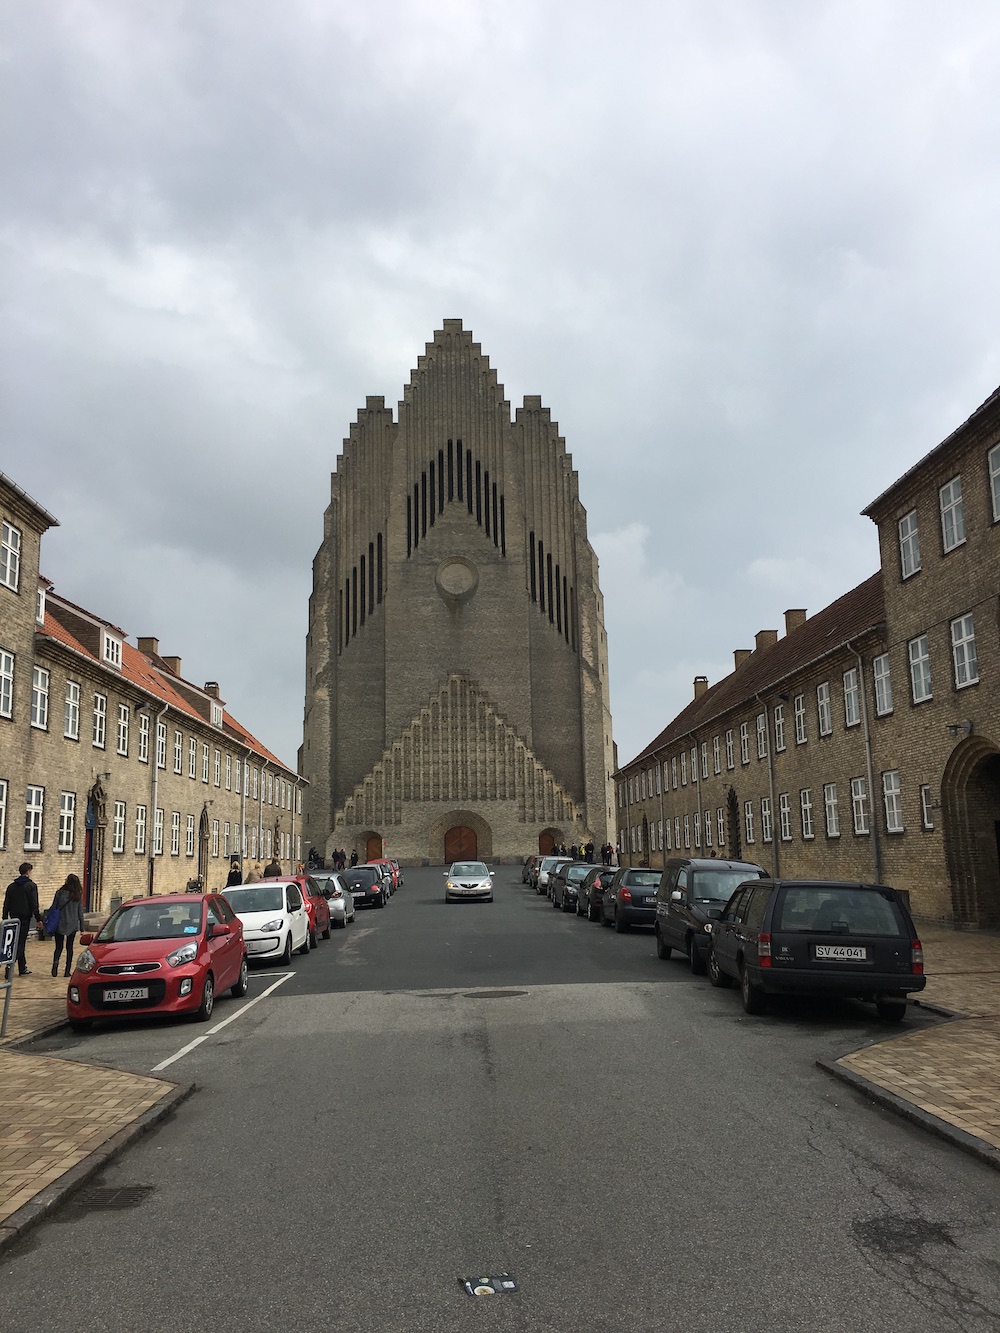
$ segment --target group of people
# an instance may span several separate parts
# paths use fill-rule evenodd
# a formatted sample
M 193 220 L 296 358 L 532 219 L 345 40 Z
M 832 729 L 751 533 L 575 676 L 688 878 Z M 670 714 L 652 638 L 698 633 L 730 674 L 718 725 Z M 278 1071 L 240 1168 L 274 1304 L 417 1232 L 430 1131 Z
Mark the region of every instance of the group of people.
M 230 887 L 258 882 L 263 878 L 271 878 L 282 877 L 285 873 L 276 859 L 272 859 L 262 870 L 259 863 L 253 865 L 247 872 L 244 879 L 242 867 L 238 857 L 232 857 L 225 887 Z
M 335 849 L 332 857 L 335 870 L 342 871 L 346 868 L 348 861 L 346 849 Z M 359 858 L 357 850 L 353 849 L 349 859 L 349 863 L 352 868 L 358 864 Z
M 75 941 L 78 933 L 84 930 L 83 905 L 83 887 L 78 876 L 71 873 L 56 892 L 45 919 L 49 921 L 49 931 L 55 942 L 51 976 L 57 977 L 61 958 L 65 952 L 65 977 L 71 976 Z M 3 918 L 16 919 L 20 922 L 17 950 L 17 969 L 20 976 L 30 975 L 31 971 L 27 965 L 25 948 L 27 937 L 33 921 L 43 928 L 43 919 L 39 905 L 38 886 L 30 877 L 34 865 L 24 861 L 19 867 L 18 877 L 7 886 L 3 904 Z

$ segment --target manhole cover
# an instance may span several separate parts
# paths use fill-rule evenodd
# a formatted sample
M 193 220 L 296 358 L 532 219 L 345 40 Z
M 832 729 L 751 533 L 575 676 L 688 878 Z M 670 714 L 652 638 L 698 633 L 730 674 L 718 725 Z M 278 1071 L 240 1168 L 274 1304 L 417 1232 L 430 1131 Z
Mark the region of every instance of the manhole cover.
M 480 998 L 484 999 L 507 998 L 527 995 L 529 992 L 525 990 L 505 989 L 496 989 L 464 993 L 463 998 Z
M 58 1220 L 69 1220 L 92 1211 L 119 1211 L 138 1207 L 156 1187 L 143 1185 L 128 1187 L 95 1187 L 85 1188 L 77 1192 L 68 1203 L 66 1208 L 60 1215 Z

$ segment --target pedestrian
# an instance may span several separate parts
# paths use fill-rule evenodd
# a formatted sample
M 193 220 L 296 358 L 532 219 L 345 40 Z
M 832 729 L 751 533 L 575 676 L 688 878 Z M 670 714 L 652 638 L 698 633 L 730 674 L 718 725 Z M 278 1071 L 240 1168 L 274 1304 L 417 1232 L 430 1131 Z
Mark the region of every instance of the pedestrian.
M 352 850 L 350 858 L 350 865 L 353 869 L 358 863 L 358 853 L 356 848 Z
M 247 874 L 244 883 L 249 884 L 259 882 L 261 878 L 261 872 L 259 863 L 255 863 Z
M 52 968 L 52 977 L 57 976 L 61 956 L 65 945 L 65 977 L 71 976 L 75 940 L 77 933 L 84 929 L 84 922 L 82 905 L 83 887 L 77 875 L 70 873 L 56 894 L 50 909 L 59 908 L 59 919 L 54 933 L 55 947 Z
M 239 861 L 234 857 L 231 861 L 231 865 L 226 883 L 226 887 L 241 885 L 243 881 L 242 873 Z
M 264 868 L 263 874 L 264 878 L 268 878 L 281 877 L 283 873 L 280 863 L 274 858 Z
M 43 925 L 39 909 L 37 884 L 29 877 L 33 867 L 31 863 L 24 862 L 19 865 L 19 875 L 6 889 L 3 906 L 3 918 L 17 918 L 20 923 L 17 958 L 18 975 L 22 976 L 31 975 L 26 963 L 25 946 L 31 920 L 34 919 L 38 926 Z

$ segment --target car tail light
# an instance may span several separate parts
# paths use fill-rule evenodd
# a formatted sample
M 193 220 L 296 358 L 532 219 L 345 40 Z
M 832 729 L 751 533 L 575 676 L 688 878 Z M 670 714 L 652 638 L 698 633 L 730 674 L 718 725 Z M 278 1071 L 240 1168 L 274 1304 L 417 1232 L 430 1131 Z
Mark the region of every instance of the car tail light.
M 915 975 L 923 975 L 924 971 L 922 943 L 917 939 L 911 940 L 911 973 Z
M 761 933 L 758 942 L 758 962 L 761 967 L 769 967 L 772 965 L 771 942 L 771 935 L 768 933 Z
M 631 902 L 632 898 L 631 891 L 627 888 L 622 888 L 620 891 L 621 900 L 625 902 Z

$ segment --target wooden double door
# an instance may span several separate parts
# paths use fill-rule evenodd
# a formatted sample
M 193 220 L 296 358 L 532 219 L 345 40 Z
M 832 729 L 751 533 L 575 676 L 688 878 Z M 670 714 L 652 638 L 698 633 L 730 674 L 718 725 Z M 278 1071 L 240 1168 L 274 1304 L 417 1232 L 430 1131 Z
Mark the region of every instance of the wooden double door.
M 447 831 L 444 838 L 444 859 L 446 863 L 463 860 L 475 860 L 479 859 L 477 834 L 474 830 L 466 826 L 454 826 Z

